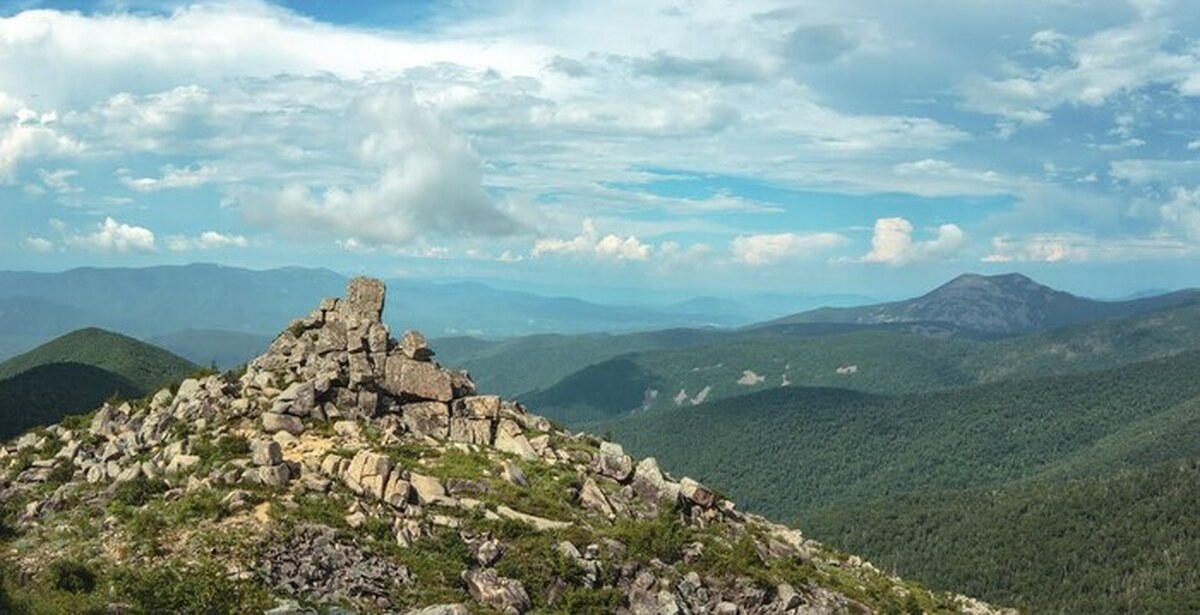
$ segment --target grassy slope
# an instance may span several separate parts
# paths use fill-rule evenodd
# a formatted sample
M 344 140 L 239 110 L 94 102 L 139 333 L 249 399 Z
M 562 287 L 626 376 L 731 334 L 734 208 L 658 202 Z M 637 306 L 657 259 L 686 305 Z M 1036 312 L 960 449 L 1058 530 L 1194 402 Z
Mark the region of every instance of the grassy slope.
M 164 350 L 129 337 L 95 328 L 89 328 L 72 332 L 0 364 L 0 381 L 9 378 L 36 367 L 57 363 L 73 363 L 93 366 L 112 373 L 126 380 L 141 391 L 146 392 L 179 379 L 194 371 L 197 366 Z

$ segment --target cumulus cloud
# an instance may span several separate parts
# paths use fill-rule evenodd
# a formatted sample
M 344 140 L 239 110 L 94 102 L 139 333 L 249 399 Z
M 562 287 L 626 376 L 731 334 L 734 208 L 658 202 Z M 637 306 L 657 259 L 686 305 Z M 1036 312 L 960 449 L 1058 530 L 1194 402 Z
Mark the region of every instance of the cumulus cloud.
M 193 237 L 182 235 L 173 235 L 166 237 L 165 242 L 168 250 L 175 251 L 211 250 L 228 247 L 244 247 L 248 246 L 248 240 L 242 235 L 220 233 L 215 231 L 206 231 L 197 236 Z
M 77 140 L 58 131 L 55 125 L 58 119 L 57 114 L 53 112 L 39 114 L 23 107 L 5 124 L 0 122 L 0 183 L 10 183 L 15 180 L 18 164 L 25 160 L 70 156 L 80 153 L 83 147 Z
M 825 251 L 844 245 L 850 241 L 845 236 L 835 233 L 780 233 L 772 234 L 745 235 L 736 237 L 730 247 L 732 256 L 735 261 L 745 265 L 756 267 L 776 264 L 784 261 L 804 259 Z
M 41 237 L 31 236 L 21 240 L 21 246 L 25 249 L 40 253 L 48 253 L 54 250 L 55 245 L 51 240 Z
M 861 262 L 886 264 L 892 266 L 899 266 L 915 262 L 950 259 L 956 256 L 965 244 L 965 236 L 961 228 L 953 224 L 943 224 L 938 227 L 934 238 L 926 241 L 913 241 L 914 228 L 910 221 L 901 217 L 879 218 L 875 224 L 871 244 L 871 250 L 861 258 Z
M 300 183 L 289 184 L 275 194 L 257 194 L 242 201 L 248 221 L 296 235 L 329 235 L 377 244 L 399 244 L 427 234 L 450 236 L 501 236 L 521 232 L 521 225 L 508 213 L 500 209 L 483 189 L 481 163 L 466 139 L 446 128 L 432 111 L 415 101 L 409 88 L 390 86 L 362 97 L 352 105 L 346 128 L 353 140 L 347 145 L 370 176 L 349 185 L 314 186 Z
M 133 177 L 128 169 L 118 169 L 117 175 L 121 184 L 137 192 L 153 192 L 161 190 L 199 187 L 213 180 L 217 173 L 217 168 L 205 165 L 200 165 L 195 168 L 189 167 L 178 168 L 172 165 L 163 166 L 161 177 Z
M 147 228 L 135 226 L 118 222 L 109 216 L 100 224 L 95 232 L 89 234 L 73 235 L 67 237 L 65 242 L 72 247 L 105 252 L 129 253 L 134 252 L 154 252 L 156 248 L 155 234 Z
M 611 233 L 601 236 L 591 218 L 583 222 L 583 229 L 580 235 L 570 239 L 546 238 L 537 240 L 531 252 L 531 257 L 538 258 L 549 255 L 557 255 L 591 259 L 601 261 L 645 261 L 650 258 L 653 248 L 639 240 L 636 236 L 621 236 Z

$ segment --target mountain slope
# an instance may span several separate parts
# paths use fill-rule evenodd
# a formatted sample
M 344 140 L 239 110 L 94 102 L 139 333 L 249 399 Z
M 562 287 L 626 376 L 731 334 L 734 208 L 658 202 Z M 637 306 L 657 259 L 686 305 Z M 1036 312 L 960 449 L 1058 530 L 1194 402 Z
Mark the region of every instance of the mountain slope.
M 652 411 L 593 425 L 593 429 L 609 429 L 635 451 L 655 457 L 722 486 L 756 510 L 793 521 L 812 508 L 909 492 L 982 487 L 1035 478 L 1045 472 L 1089 474 L 1086 464 L 1067 472 L 1061 469 L 1078 456 L 1092 455 L 1101 448 L 1112 451 L 1154 417 L 1170 417 L 1157 423 L 1155 431 L 1190 433 L 1196 431 L 1194 412 L 1178 407 L 1200 398 L 1200 351 L 1134 365 L 1114 370 L 1025 381 L 1014 381 L 922 395 L 882 396 L 835 389 L 783 388 L 690 408 Z M 1111 462 L 1098 471 L 1120 466 L 1122 458 L 1135 459 L 1162 446 L 1150 439 L 1124 449 L 1122 454 L 1098 456 Z M 1170 456 L 1200 454 L 1200 442 L 1183 439 Z
M 58 363 L 70 363 L 88 365 L 104 370 L 124 379 L 144 393 L 170 382 L 178 380 L 196 369 L 195 365 L 162 349 L 126 336 L 94 328 L 86 328 L 64 335 L 35 349 L 0 364 L 0 381 L 9 378 L 36 367 Z
M 1017 379 L 1102 370 L 1200 348 L 1200 305 L 1191 304 L 1120 320 L 1108 320 L 1030 335 L 988 340 L 959 335 L 955 330 L 914 323 L 894 325 L 798 324 L 734 332 L 716 332 L 691 346 L 610 355 L 611 350 L 597 349 L 597 362 L 543 389 L 518 395 L 518 399 L 542 409 L 549 417 L 570 422 L 603 421 L 629 413 L 649 399 L 648 408 L 690 407 L 703 390 L 705 403 L 788 385 L 830 387 L 885 394 L 918 393 Z M 499 363 L 520 364 L 518 353 L 502 353 L 467 365 Z M 641 377 L 613 381 L 605 374 L 622 370 Z M 565 339 L 555 351 L 568 357 L 571 339 Z M 585 342 L 574 347 L 582 352 L 591 349 Z M 576 356 L 573 364 L 588 362 L 584 356 Z M 573 363 L 560 361 L 560 368 Z M 555 374 L 553 366 L 544 373 Z
M 770 325 L 810 322 L 833 322 L 867 324 L 891 322 L 933 321 L 950 323 L 968 329 L 1004 335 L 1009 335 L 1051 330 L 1073 325 L 1101 320 L 1121 318 L 1200 302 L 1200 291 L 1190 290 L 1125 301 L 1107 302 L 1083 298 L 1041 285 L 1020 274 L 989 276 L 965 274 L 920 297 L 904 301 L 852 308 L 823 308 L 764 323 Z
M 0 439 L 6 439 L 36 426 L 56 423 L 66 415 L 90 411 L 111 397 L 134 398 L 144 395 L 145 391 L 114 373 L 89 365 L 74 363 L 53 363 L 32 368 L 12 377 L 0 381 Z
M 806 517 L 806 525 L 822 539 L 870 557 L 875 562 L 935 585 L 953 586 L 993 600 L 1020 606 L 1034 612 L 1093 613 L 1200 613 L 1200 467 L 1200 458 L 1190 461 L 1173 461 L 1099 477 L 957 492 L 912 494 L 818 511 Z
M 436 365 L 418 334 L 391 341 L 381 320 L 384 287 L 376 281 L 355 279 L 342 300 L 331 300 L 280 335 L 238 380 L 223 375 L 188 381 L 137 403 L 103 407 L 90 418 L 25 436 L 0 450 L 0 500 L 9 513 L 0 541 L 2 584 L 15 612 L 133 612 L 174 613 L 261 612 L 275 603 L 296 612 L 299 601 L 321 607 L 349 607 L 361 613 L 388 612 L 458 615 L 470 612 L 634 613 L 725 612 L 799 613 L 1001 612 L 981 602 L 922 588 L 805 538 L 797 531 L 743 512 L 696 481 L 671 478 L 652 460 L 636 461 L 615 444 L 563 431 L 515 403 L 477 393 L 468 376 Z

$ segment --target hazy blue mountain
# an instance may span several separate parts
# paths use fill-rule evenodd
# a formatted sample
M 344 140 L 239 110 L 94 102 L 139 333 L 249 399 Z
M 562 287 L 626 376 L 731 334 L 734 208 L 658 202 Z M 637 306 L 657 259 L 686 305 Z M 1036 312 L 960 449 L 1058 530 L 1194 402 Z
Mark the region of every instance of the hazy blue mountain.
M 288 268 L 260 271 L 205 264 L 128 269 L 81 268 L 59 273 L 0 272 L 0 326 L 0 352 L 0 356 L 21 352 L 68 331 L 89 325 L 148 339 L 195 330 L 211 330 L 266 336 L 287 326 L 289 320 L 323 297 L 337 294 L 347 281 L 344 276 L 325 269 Z M 415 328 L 431 336 L 470 335 L 497 337 L 543 333 L 571 333 L 648 330 L 684 326 L 738 326 L 751 320 L 723 309 L 711 314 L 703 310 L 703 301 L 684 309 L 599 304 L 568 297 L 553 297 L 512 290 L 501 290 L 476 282 L 437 283 L 418 280 L 392 281 L 385 319 L 398 332 Z M 189 342 L 179 348 L 197 357 L 214 352 Z M 223 359 L 233 360 L 245 354 L 243 345 Z
M 149 343 L 169 351 L 199 365 L 207 366 L 214 363 L 222 370 L 231 369 L 247 362 L 264 351 L 273 340 L 268 336 L 250 333 L 209 329 L 192 329 L 155 336 L 145 340 Z
M 835 322 L 864 324 L 915 321 L 937 321 L 951 323 L 962 328 L 998 334 L 1018 334 L 1049 330 L 1094 321 L 1127 317 L 1200 301 L 1200 290 L 1187 290 L 1125 301 L 1101 301 L 1084 298 L 1047 287 L 1019 274 L 988 276 L 965 274 L 920 297 L 903 301 L 849 308 L 825 308 L 804 312 L 765 323 L 769 325 L 806 322 Z

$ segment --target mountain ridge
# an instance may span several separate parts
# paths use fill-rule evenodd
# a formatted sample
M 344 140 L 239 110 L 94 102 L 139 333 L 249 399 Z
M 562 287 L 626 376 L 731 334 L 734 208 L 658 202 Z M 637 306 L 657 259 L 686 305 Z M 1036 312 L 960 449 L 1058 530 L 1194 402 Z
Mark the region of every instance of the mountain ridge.
M 1120 301 L 1103 301 L 1084 298 L 1043 285 L 1020 273 L 989 275 L 967 273 L 961 275 L 918 297 L 887 303 L 849 308 L 822 308 L 752 325 L 756 327 L 811 322 L 835 322 L 865 324 L 920 321 L 944 322 L 972 330 L 1005 335 L 1011 335 L 1056 329 L 1084 323 L 1136 315 L 1188 304 L 1200 301 L 1200 289 L 1187 289 L 1150 297 Z
M 480 611 L 508 612 L 722 613 L 1007 612 L 962 596 L 927 590 L 804 537 L 799 531 L 738 510 L 734 503 L 696 481 L 664 473 L 653 459 L 635 460 L 618 444 L 568 432 L 516 403 L 477 392 L 469 375 L 438 366 L 422 335 L 411 331 L 396 340 L 381 320 L 385 300 L 382 282 L 352 279 L 344 298 L 325 300 L 306 318 L 296 320 L 242 373 L 193 378 L 140 400 L 104 406 L 91 415 L 26 434 L 0 449 L 0 495 L 11 540 L 4 542 L 0 600 L 19 609 L 65 603 L 70 612 L 122 604 L 136 612 L 247 612 L 296 613 L 307 607 L 451 615 Z

